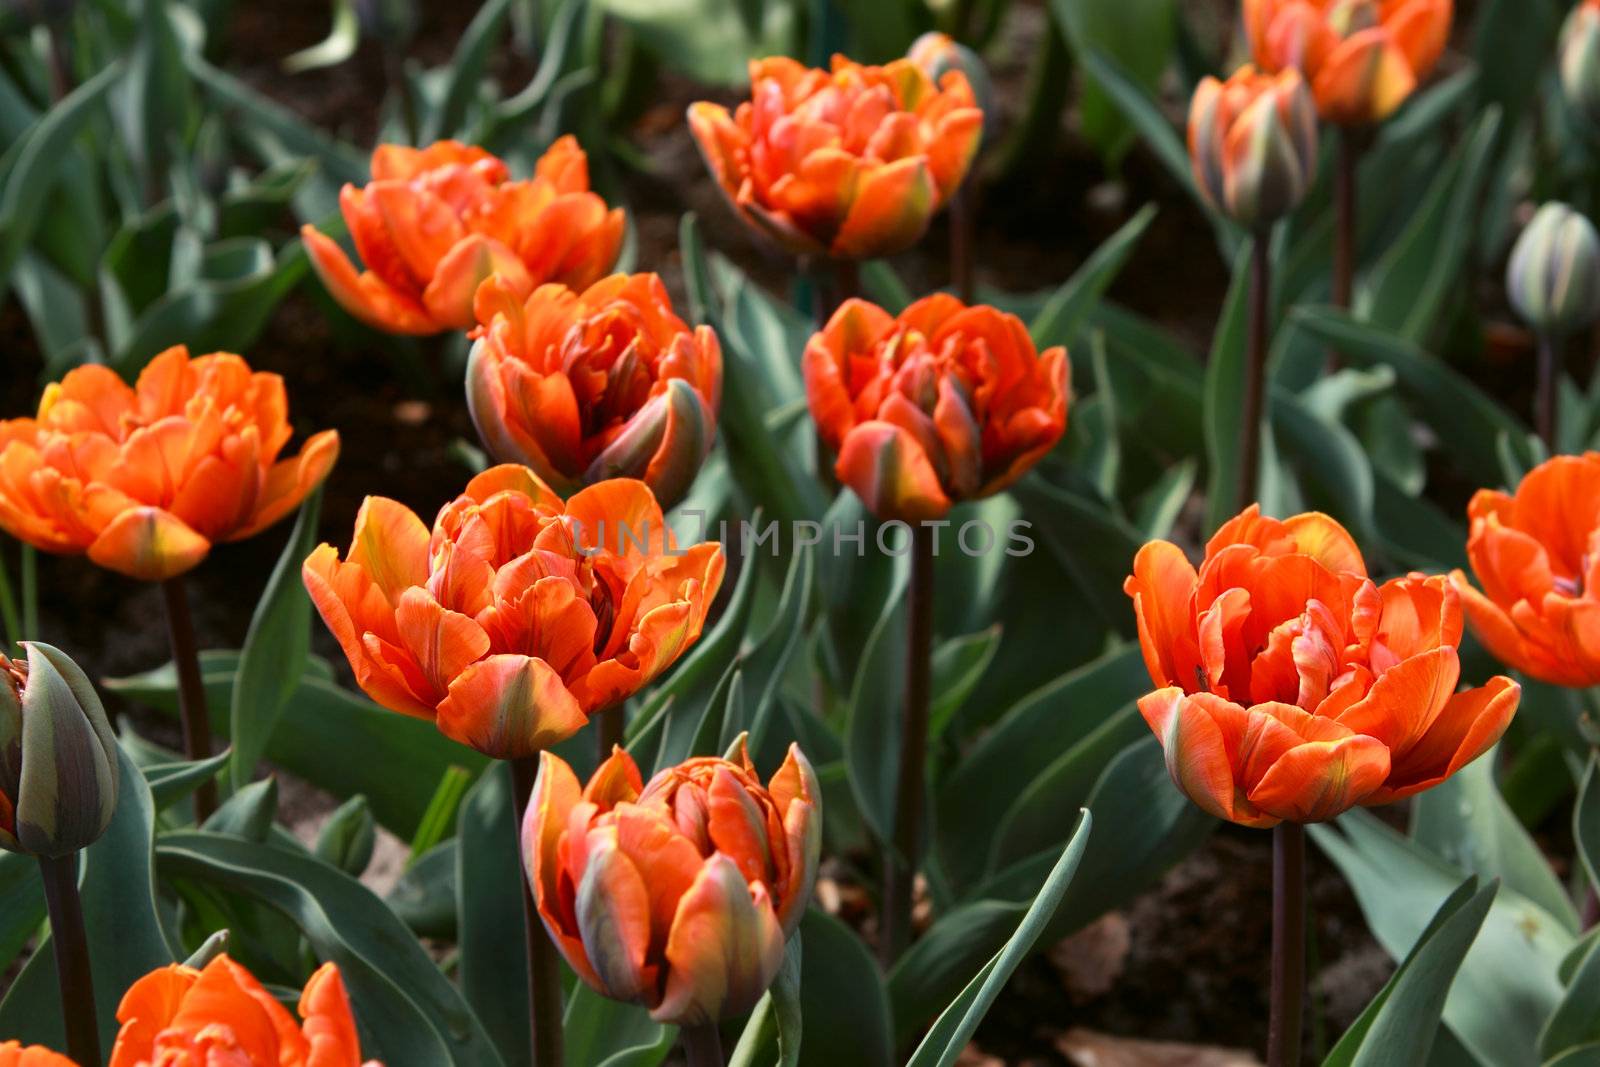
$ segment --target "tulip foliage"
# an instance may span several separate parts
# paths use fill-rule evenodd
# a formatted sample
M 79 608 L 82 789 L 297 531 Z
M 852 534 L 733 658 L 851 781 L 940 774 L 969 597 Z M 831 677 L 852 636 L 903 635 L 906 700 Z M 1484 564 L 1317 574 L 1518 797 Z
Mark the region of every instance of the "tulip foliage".
M 0 442 L 0 1067 L 832 1067 L 915 1067 L 1084 1055 L 1065 1035 L 1150 1021 L 1125 1037 L 1259 1048 L 1269 1063 L 1583 1065 L 1600 1050 L 1600 703 L 1600 383 L 1589 342 L 1600 308 L 1600 1 L 1290 0 L 985 3 L 486 0 L 464 14 L 402 0 L 332 5 L 332 35 L 292 56 L 268 28 L 291 13 L 221 0 L 13 3 L 0 14 L 0 272 L 14 362 Z M 1196 1005 L 1138 1000 L 1142 920 L 1197 883 L 1232 905 L 1205 919 L 1240 957 L 1221 978 L 1182 957 Z M 1104 1010 L 1010 980 L 1038 949 L 1076 962 L 1088 927 L 1132 930 L 1136 951 L 1094 976 Z M 1304 871 L 1317 907 L 1353 899 L 1349 936 L 1394 964 L 1380 986 L 1302 928 Z M 1200 998 L 1214 977 L 1245 1022 L 1211 1018 Z M 1159 934 L 1181 956 L 1196 920 L 1180 915 Z

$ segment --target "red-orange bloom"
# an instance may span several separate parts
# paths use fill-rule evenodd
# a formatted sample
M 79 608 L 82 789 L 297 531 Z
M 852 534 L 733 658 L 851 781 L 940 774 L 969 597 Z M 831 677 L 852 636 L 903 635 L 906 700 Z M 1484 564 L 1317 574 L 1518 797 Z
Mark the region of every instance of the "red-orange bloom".
M 831 72 L 809 68 L 784 56 L 750 62 L 751 98 L 730 115 L 721 105 L 698 101 L 688 109 L 690 128 L 711 171 L 742 218 L 796 254 L 855 259 L 879 257 L 906 249 L 923 235 L 932 216 L 957 189 L 965 177 L 982 136 L 983 117 L 967 79 L 959 70 L 948 70 L 937 84 L 913 61 L 901 58 L 881 67 L 864 66 L 835 55 Z
M 477 147 L 444 140 L 422 149 L 382 144 L 372 153 L 371 180 L 363 189 L 347 184 L 340 192 L 341 212 L 366 269 L 359 273 L 339 245 L 307 223 L 301 233 L 311 260 L 332 296 L 350 313 L 378 329 L 398 334 L 430 334 L 473 326 L 473 299 L 480 282 L 497 273 L 520 296 L 549 281 L 584 288 L 609 272 L 620 249 L 625 221 L 622 209 L 609 210 L 601 197 L 589 191 L 587 157 L 570 135 L 557 140 L 539 160 L 532 180 L 512 180 L 506 163 Z
M 325 431 L 309 438 L 298 456 L 277 460 L 291 435 L 284 386 L 279 375 L 252 371 L 239 355 L 217 353 L 190 359 L 187 349 L 177 345 L 151 360 L 132 388 L 105 366 L 85 364 L 46 388 L 36 416 L 0 422 L 0 527 L 19 539 L 51 553 L 85 553 L 99 565 L 142 580 L 163 580 L 186 572 L 203 560 L 214 543 L 247 538 L 288 515 L 329 473 L 340 451 L 337 432 Z
M 1058 441 L 1065 428 L 1070 376 L 1065 349 L 1057 346 L 1039 355 L 1026 329 L 1016 317 L 984 305 L 967 306 L 953 296 L 938 294 L 917 301 L 896 317 L 861 299 L 847 300 L 807 345 L 802 362 L 810 409 L 824 443 L 839 453 L 835 472 L 879 518 L 915 521 L 942 517 L 958 501 L 985 497 L 1011 485 Z
M 618 275 L 604 279 L 580 293 L 559 285 L 541 286 L 524 300 L 499 277 L 480 286 L 476 302 L 477 327 L 467 371 L 467 401 L 480 436 L 496 460 L 526 464 L 560 492 L 567 492 L 614 476 L 643 479 L 665 508 L 684 496 L 713 442 L 722 381 L 722 356 L 716 334 L 706 325 L 692 330 L 674 314 L 669 295 L 657 274 Z
M 1479 490 L 1470 502 L 1468 556 L 1483 593 L 1478 592 L 1459 569 L 1451 575 L 1476 637 L 1502 662 L 1534 678 L 1561 686 L 1584 687 L 1600 683 L 1600 453 L 1590 452 L 1580 456 L 1556 456 L 1527 473 L 1512 496 L 1497 490 Z
M 785 940 L 799 923 L 811 893 L 821 850 L 821 792 L 812 768 L 796 744 L 769 783 L 762 787 L 742 738 L 728 759 L 694 758 L 658 773 L 645 785 L 632 758 L 618 747 L 583 789 L 568 764 L 546 752 L 522 831 L 525 866 L 546 929 L 575 971 L 603 995 L 646 1005 L 656 1020 L 690 1026 L 711 1023 L 749 1011 L 772 982 L 782 961 Z
M 1244 20 L 1256 66 L 1274 72 L 1290 67 L 1301 69 L 1310 84 L 1322 118 L 1343 125 L 1359 125 L 1380 121 L 1394 111 L 1433 69 L 1447 44 L 1453 15 L 1453 0 L 1244 0 Z
M 1125 587 L 1134 602 L 1141 648 L 1156 691 L 1139 700 L 1140 711 L 1162 742 L 1172 779 L 1196 804 L 1214 815 L 1248 826 L 1327 820 L 1358 804 L 1385 803 L 1435 786 L 1491 747 L 1504 732 L 1518 704 L 1520 687 L 1501 675 L 1481 687 L 1457 692 L 1462 621 L 1459 596 L 1446 578 L 1412 574 L 1377 585 L 1368 577 L 1360 552 L 1347 532 L 1329 517 L 1312 512 L 1281 521 L 1262 517 L 1254 504 L 1213 536 L 1198 572 L 1174 544 L 1154 540 L 1140 549 Z
M 178 963 L 153 971 L 134 983 L 123 997 L 116 1014 L 121 1027 L 111 1054 L 110 1067 L 362 1067 L 358 1034 L 342 979 L 336 965 L 327 962 L 309 978 L 298 1003 L 299 1022 L 241 965 L 221 955 L 199 970 Z M 374 1060 L 367 1067 L 382 1067 Z
M 15 1040 L 0 1042 L 0 1067 L 77 1067 L 68 1057 L 42 1046 L 35 1045 L 25 1047 Z
M 406 506 L 382 497 L 367 497 L 358 516 L 350 551 L 342 563 L 332 545 L 321 544 L 303 563 L 303 579 L 313 601 L 347 656 L 360 686 L 374 701 L 392 710 L 434 720 L 442 733 L 495 758 L 529 757 L 578 731 L 590 714 L 626 699 L 666 669 L 697 639 L 724 572 L 722 546 L 711 541 L 680 550 L 669 543 L 662 511 L 644 483 L 626 478 L 600 482 L 563 501 L 528 468 L 503 464 L 472 478 L 462 495 L 439 510 L 432 532 Z

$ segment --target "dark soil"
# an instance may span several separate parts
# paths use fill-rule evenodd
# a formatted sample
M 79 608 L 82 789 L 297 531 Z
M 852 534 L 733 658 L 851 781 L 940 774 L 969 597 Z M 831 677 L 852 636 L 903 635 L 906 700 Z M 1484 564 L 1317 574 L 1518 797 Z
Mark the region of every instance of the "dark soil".
M 1115 917 L 1025 966 L 979 1032 L 977 1046 L 1006 1064 L 1065 1064 L 1057 1039 L 1072 1026 L 1129 1036 L 1258 1049 L 1264 1044 L 1269 943 L 1270 834 L 1226 828 Z M 1163 210 L 1111 292 L 1113 297 L 1204 347 L 1227 280 L 1210 235 L 1158 164 L 1137 150 L 1114 176 L 1065 123 L 1053 151 L 1024 177 L 986 195 L 977 248 L 980 281 L 1019 292 L 1057 286 L 1141 203 L 1156 202 Z M 460 489 L 467 471 L 451 453 L 452 442 L 472 435 L 462 404 L 446 389 L 431 396 L 403 384 L 388 344 L 373 335 L 354 343 L 335 340 L 311 281 L 286 299 L 248 356 L 254 366 L 286 377 L 297 435 L 332 426 L 342 432 L 342 456 L 325 492 L 320 537 L 345 546 L 362 496 L 380 493 L 400 500 L 427 516 Z M 708 180 L 680 116 L 698 91 L 690 84 L 666 77 L 632 133 L 650 171 L 618 168 L 640 245 L 638 263 L 678 284 L 677 226 L 684 210 L 698 211 L 710 245 L 730 255 L 762 282 L 780 286 L 790 266 L 759 251 Z M 240 4 L 228 36 L 228 69 L 308 118 L 362 145 L 373 138 L 384 85 L 383 65 L 368 44 L 351 63 L 290 77 L 277 66 L 282 57 L 319 39 L 327 32 L 327 0 L 281 0 L 271 4 Z M 39 570 L 43 637 L 64 647 L 99 677 L 153 668 L 168 659 L 159 592 L 73 559 L 43 558 Z M 1341 879 L 1313 850 L 1311 861 L 1318 1018 L 1307 1040 L 1322 1050 L 1356 1014 L 1390 970 Z M 254 605 L 287 535 L 287 524 L 247 542 L 219 547 L 189 581 L 202 647 L 237 648 L 243 641 Z M 0 306 L 0 336 L 15 370 L 0 386 L 0 415 L 30 412 L 37 400 L 39 355 L 17 306 Z M 1033 44 L 1047 30 L 1041 5 L 1018 4 L 997 48 L 995 68 L 1003 106 L 1016 108 Z M 413 53 L 426 66 L 444 62 L 476 5 L 427 3 Z M 895 263 L 913 287 L 944 285 L 945 224 L 939 222 L 922 247 Z M 117 707 L 149 736 L 176 741 L 171 725 L 137 708 Z M 509 85 L 527 77 L 526 60 L 506 55 L 495 62 Z M 338 661 L 337 648 L 318 626 L 316 649 Z

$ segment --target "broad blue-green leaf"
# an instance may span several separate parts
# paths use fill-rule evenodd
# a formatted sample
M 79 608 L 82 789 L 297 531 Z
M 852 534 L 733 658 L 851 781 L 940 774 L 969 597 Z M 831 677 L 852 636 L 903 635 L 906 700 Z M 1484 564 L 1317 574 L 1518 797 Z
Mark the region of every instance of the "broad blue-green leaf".
M 802 938 L 797 935 L 789 940 L 781 968 L 772 986 L 751 1014 L 729 1059 L 728 1067 L 798 1067 L 802 1045 L 803 1015 L 800 990 L 802 949 Z
M 1053 870 L 1008 942 L 978 974 L 939 1018 L 908 1062 L 906 1067 L 952 1067 L 986 1013 L 1053 917 L 1055 910 L 1073 877 L 1088 840 L 1092 822 L 1090 812 L 1083 810 L 1079 827 L 1066 846 Z
M 880 970 L 859 937 L 845 924 L 813 907 L 802 920 L 799 933 L 805 947 L 802 957 L 800 986 L 803 1033 L 800 1054 L 800 1067 L 890 1067 L 894 1062 L 890 1009 Z
M 301 578 L 301 565 L 317 543 L 317 518 L 320 513 L 321 493 L 320 488 L 304 500 L 293 528 L 253 614 L 240 656 L 230 709 L 232 756 L 229 765 L 229 780 L 236 789 L 248 783 L 277 726 L 282 710 L 297 689 L 309 649 L 311 603 Z
M 1147 204 L 1097 248 L 1069 279 L 1053 293 L 1029 326 L 1030 335 L 1041 350 L 1052 345 L 1070 344 L 1076 340 L 1095 304 L 1116 278 L 1156 215 L 1156 205 Z
M 865 648 L 850 696 L 845 748 L 850 784 L 859 808 L 880 841 L 889 842 L 894 836 L 902 727 L 906 663 L 907 621 L 904 586 L 899 582 L 884 604 Z
M 1215 530 L 1238 511 L 1240 466 L 1240 427 L 1243 417 L 1244 377 L 1248 363 L 1247 316 L 1252 283 L 1249 266 L 1253 245 L 1252 241 L 1242 247 L 1234 261 L 1232 281 L 1214 336 L 1205 376 L 1202 416 L 1208 469 L 1206 531 Z M 1256 486 L 1247 495 L 1257 497 Z
M 593 1064 L 597 1067 L 655 1067 L 666 1059 L 676 1041 L 676 1028 L 654 1022 L 643 1007 L 605 998 L 583 983 L 577 982 L 568 999 L 564 1019 L 565 1052 L 567 1064 Z
M 1323 1067 L 1407 1067 L 1428 1062 L 1449 988 L 1491 907 L 1498 886 L 1492 883 L 1480 889 L 1476 878 L 1469 878 L 1445 900 L 1402 964 L 1324 1060 Z
M 362 1050 L 390 1067 L 474 1067 L 502 1062 L 475 1014 L 403 924 L 370 890 L 349 876 L 313 858 L 227 836 L 198 832 L 166 834 L 157 848 L 162 871 L 210 883 L 281 911 L 299 927 L 319 957 L 337 962 L 350 993 L 354 1009 L 374 1047 Z
M 499 1050 L 506 1067 L 525 1067 L 532 1062 L 522 868 L 508 763 L 499 760 L 481 776 L 460 807 L 456 878 L 460 990 Z
M 1085 79 L 1077 106 L 1085 134 L 1107 160 L 1118 161 L 1133 137 L 1127 123 L 1138 119 L 1127 114 L 1123 98 L 1128 89 L 1121 83 L 1102 86 L 1100 70 L 1086 59 L 1089 55 L 1115 61 L 1124 80 L 1143 92 L 1154 86 L 1170 60 L 1176 35 L 1177 5 L 1171 0 L 1051 0 L 1051 10 L 1058 26 L 1093 77 Z

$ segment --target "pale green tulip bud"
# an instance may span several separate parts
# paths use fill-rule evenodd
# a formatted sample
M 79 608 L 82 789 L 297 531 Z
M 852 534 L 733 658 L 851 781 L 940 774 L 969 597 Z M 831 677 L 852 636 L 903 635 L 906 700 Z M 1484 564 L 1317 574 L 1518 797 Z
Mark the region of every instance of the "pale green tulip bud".
M 1528 325 L 1543 333 L 1564 334 L 1590 326 L 1600 314 L 1600 238 L 1589 220 L 1563 203 L 1551 202 L 1540 208 L 1518 239 L 1512 251 L 1507 272 L 1507 294 L 1513 308 Z

